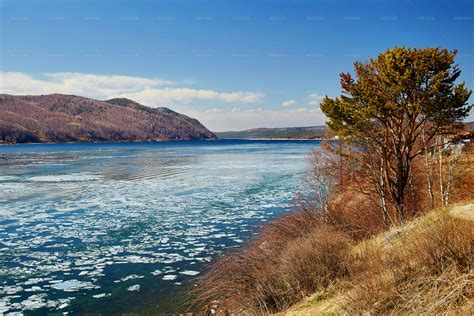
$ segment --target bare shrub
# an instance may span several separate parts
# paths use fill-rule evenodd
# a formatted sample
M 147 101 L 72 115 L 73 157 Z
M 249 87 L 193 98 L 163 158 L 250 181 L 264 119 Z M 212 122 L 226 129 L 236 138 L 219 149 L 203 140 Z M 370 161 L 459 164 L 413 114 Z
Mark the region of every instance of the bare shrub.
M 345 192 L 340 194 L 329 204 L 327 212 L 324 214 L 326 223 L 348 234 L 355 240 L 359 240 L 373 236 L 384 230 L 384 222 L 382 217 L 380 216 L 379 207 L 377 203 L 363 194 L 348 190 Z
M 195 302 L 197 306 L 205 306 L 197 312 L 206 313 L 212 310 L 217 314 L 236 313 L 244 311 L 251 313 L 268 313 L 280 311 L 294 304 L 309 294 L 328 285 L 346 274 L 346 252 L 350 239 L 345 235 L 329 227 L 316 225 L 311 228 L 307 226 L 309 214 L 299 213 L 296 215 L 284 217 L 262 232 L 261 237 L 255 241 L 244 251 L 226 255 L 212 265 L 211 271 L 198 280 L 197 298 Z M 312 219 L 308 222 L 315 224 L 316 220 Z
M 291 290 L 295 293 L 291 296 L 303 298 L 309 294 L 328 286 L 337 279 L 347 274 L 346 263 L 346 258 L 349 241 L 348 237 L 344 234 L 328 227 L 316 227 L 311 233 L 301 238 L 296 239 L 289 243 L 282 253 L 280 262 L 279 269 L 285 282 L 291 287 L 287 290 Z

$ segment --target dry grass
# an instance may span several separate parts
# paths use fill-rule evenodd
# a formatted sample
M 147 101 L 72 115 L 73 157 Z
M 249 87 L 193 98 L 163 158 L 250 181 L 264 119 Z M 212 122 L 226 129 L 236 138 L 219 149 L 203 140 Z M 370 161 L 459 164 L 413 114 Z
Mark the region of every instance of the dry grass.
M 347 275 L 346 260 L 350 240 L 348 236 L 327 226 L 319 225 L 316 218 L 308 218 L 309 214 L 301 213 L 282 218 L 262 232 L 261 237 L 255 241 L 244 251 L 228 254 L 213 264 L 211 271 L 198 281 L 197 305 L 206 307 L 197 311 L 204 314 L 212 310 L 218 314 L 239 313 L 243 310 L 251 314 L 257 314 L 277 312 L 288 308 L 313 292 L 326 287 L 335 280 Z
M 347 263 L 348 275 L 337 283 L 311 296 L 285 313 L 289 315 L 350 314 L 393 314 L 397 315 L 414 314 L 435 314 L 472 315 L 474 308 L 474 285 L 473 256 L 474 237 L 472 217 L 474 213 L 474 204 L 470 204 L 470 217 L 456 217 L 458 206 L 448 212 L 440 211 L 431 213 L 410 223 L 406 226 L 359 243 L 351 247 Z
M 354 255 L 350 270 L 351 278 L 348 284 L 351 295 L 348 305 L 344 308 L 349 312 L 392 313 L 439 313 L 457 310 L 474 298 L 474 286 L 473 257 L 474 235 L 472 221 L 453 217 L 445 213 L 437 217 L 432 216 L 427 220 L 418 225 L 387 247 L 376 243 L 367 243 Z
M 452 203 L 474 200 L 474 138 L 472 141 L 464 150 L 464 154 L 460 157 L 457 168 L 455 169 L 453 177 L 454 177 L 452 193 Z

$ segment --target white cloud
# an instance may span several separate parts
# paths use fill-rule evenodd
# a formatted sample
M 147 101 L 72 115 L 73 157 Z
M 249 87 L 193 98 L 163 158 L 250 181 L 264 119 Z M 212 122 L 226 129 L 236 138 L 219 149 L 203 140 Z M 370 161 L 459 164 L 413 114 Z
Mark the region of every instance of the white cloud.
M 282 103 L 283 108 L 284 107 L 289 107 L 294 106 L 298 103 L 294 100 L 290 99 L 291 100 L 287 100 Z
M 319 108 L 302 108 L 287 110 L 269 110 L 260 108 L 250 109 L 244 109 L 235 107 L 231 110 L 227 111 L 207 111 L 185 110 L 183 112 L 188 115 L 196 118 L 212 131 L 218 131 L 241 130 L 259 127 L 280 127 L 303 126 L 320 125 L 324 124 L 326 118 Z
M 2 93 L 15 94 L 42 94 L 59 93 L 72 94 L 100 98 L 106 98 L 111 95 L 119 93 L 124 93 L 172 84 L 173 82 L 156 78 L 147 78 L 130 76 L 110 75 L 99 75 L 69 72 L 53 73 L 45 73 L 35 78 L 31 75 L 19 72 L 4 72 L 0 74 L 0 85 Z
M 204 112 L 211 113 L 220 113 L 224 111 L 220 108 L 215 107 L 213 108 L 208 109 Z
M 308 96 L 308 100 L 307 105 L 315 105 L 319 106 L 322 101 L 324 97 L 324 96 L 319 95 L 315 92 L 316 93 L 312 93 Z
M 222 101 L 229 102 L 233 102 L 252 103 L 261 102 L 261 98 L 263 97 L 263 93 L 243 92 L 234 92 L 230 93 L 220 93 L 219 97 Z
M 260 112 L 265 111 L 261 108 L 256 108 L 254 109 L 247 109 L 246 112 L 251 112 L 249 113 L 254 112 Z
M 265 94 L 250 92 L 236 92 L 224 93 L 211 90 L 183 88 L 174 88 L 164 87 L 166 88 L 154 89 L 148 89 L 137 92 L 114 95 L 111 97 L 122 97 L 131 99 L 150 106 L 158 106 L 174 104 L 187 104 L 194 101 L 215 101 L 241 103 L 253 103 L 260 102 Z
M 163 86 L 175 84 L 164 79 L 113 75 L 100 75 L 68 72 L 56 73 L 46 73 L 35 77 L 21 72 L 2 72 L 0 76 L 0 92 L 11 94 L 44 94 L 57 93 L 72 94 L 101 99 L 106 99 L 114 97 L 124 97 L 151 106 L 164 106 L 189 103 L 195 101 L 213 101 L 241 103 L 252 103 L 261 102 L 264 93 L 238 91 L 234 92 L 219 92 L 207 89 L 195 89 Z

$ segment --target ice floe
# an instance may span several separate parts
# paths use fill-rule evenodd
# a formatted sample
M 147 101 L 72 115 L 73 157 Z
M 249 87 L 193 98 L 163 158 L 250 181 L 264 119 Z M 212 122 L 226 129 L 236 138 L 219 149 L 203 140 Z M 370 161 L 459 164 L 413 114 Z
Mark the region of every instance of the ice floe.
M 71 280 L 57 282 L 54 282 L 52 286 L 50 287 L 57 290 L 61 290 L 67 292 L 72 292 L 81 290 L 86 289 L 91 289 L 96 287 L 90 282 L 84 282 L 75 279 Z
M 101 293 L 99 294 L 92 295 L 94 296 L 92 297 L 97 299 L 111 296 L 111 293 Z
M 120 280 L 124 282 L 125 281 L 137 279 L 143 278 L 145 276 L 134 274 L 130 275 L 129 275 L 120 279 Z
M 33 176 L 28 178 L 28 181 L 33 182 L 67 182 L 88 181 L 97 180 L 101 178 L 99 175 L 90 174 L 84 173 L 76 173 L 74 174 L 53 175 Z
M 137 284 L 137 285 L 130 286 L 126 289 L 129 291 L 133 291 L 131 292 L 138 291 L 140 290 L 140 285 Z
M 199 274 L 201 272 L 197 271 L 189 270 L 184 270 L 186 271 L 182 271 L 179 273 L 185 275 L 190 276 L 194 276 Z

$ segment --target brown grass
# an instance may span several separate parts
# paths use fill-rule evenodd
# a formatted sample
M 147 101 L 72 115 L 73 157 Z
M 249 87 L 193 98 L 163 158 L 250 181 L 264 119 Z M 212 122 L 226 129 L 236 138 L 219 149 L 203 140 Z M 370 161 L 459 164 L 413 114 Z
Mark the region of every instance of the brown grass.
M 357 313 L 367 312 L 372 313 L 441 313 L 455 310 L 466 304 L 473 299 L 474 287 L 473 257 L 474 235 L 472 221 L 456 218 L 444 214 L 438 217 L 429 220 L 408 232 L 388 247 L 372 242 L 364 243 L 354 256 L 351 265 L 349 266 L 351 277 L 347 285 L 350 295 L 350 299 L 345 307 L 346 311 Z
M 346 263 L 346 257 L 350 239 L 346 235 L 327 226 L 319 225 L 317 219 L 309 214 L 303 212 L 285 217 L 277 221 L 261 233 L 261 237 L 256 240 L 244 251 L 228 254 L 213 264 L 211 271 L 198 281 L 198 293 L 196 302 L 199 307 L 204 303 L 205 308 L 197 312 L 205 313 L 213 310 L 219 314 L 224 314 L 228 312 L 238 313 L 243 310 L 253 314 L 269 313 L 284 310 L 318 289 L 322 289 L 338 278 L 347 274 Z
M 460 158 L 457 167 L 454 172 L 454 177 L 452 193 L 452 202 L 455 203 L 465 201 L 470 201 L 474 200 L 474 139 L 472 139 L 470 144 L 466 146 L 464 150 L 464 154 Z

